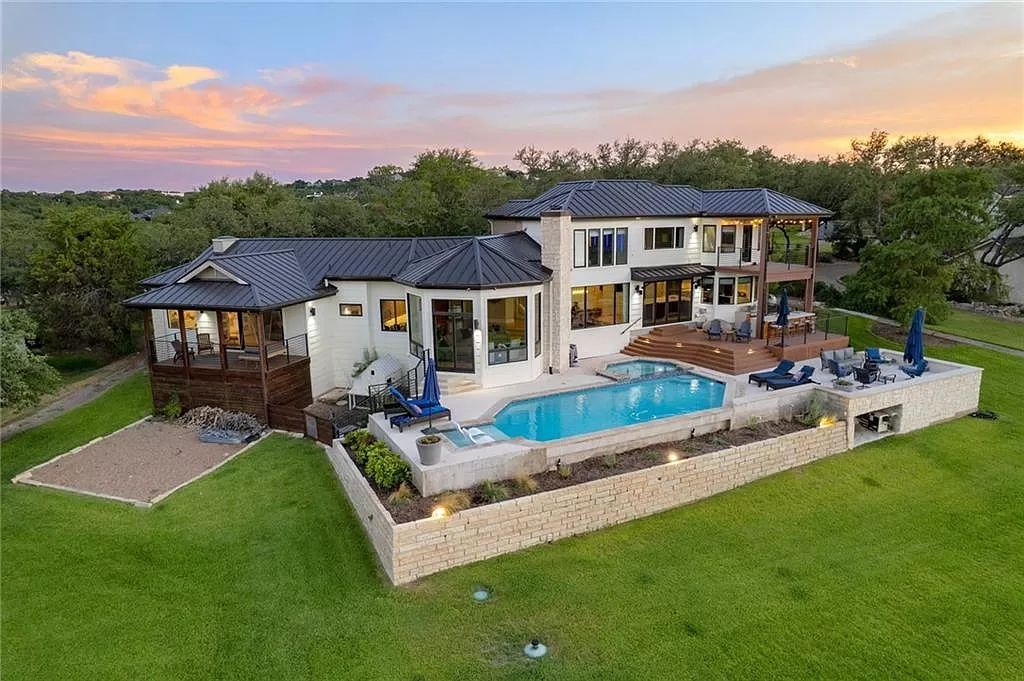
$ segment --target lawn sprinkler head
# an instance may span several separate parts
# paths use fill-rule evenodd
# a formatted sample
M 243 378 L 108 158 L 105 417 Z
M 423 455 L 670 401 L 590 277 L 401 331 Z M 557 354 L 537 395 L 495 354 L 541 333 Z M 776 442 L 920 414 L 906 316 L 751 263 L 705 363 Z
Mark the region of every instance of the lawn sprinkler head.
M 532 639 L 530 643 L 524 647 L 523 651 L 526 656 L 532 659 L 537 659 L 543 657 L 547 652 L 547 647 L 537 639 Z

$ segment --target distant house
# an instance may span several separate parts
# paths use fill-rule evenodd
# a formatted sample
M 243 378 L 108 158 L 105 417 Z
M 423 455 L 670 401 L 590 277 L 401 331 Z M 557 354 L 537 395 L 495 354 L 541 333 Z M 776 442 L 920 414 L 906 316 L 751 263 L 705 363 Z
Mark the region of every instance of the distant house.
M 175 394 L 186 404 L 215 404 L 260 415 L 276 426 L 302 430 L 301 410 L 318 394 L 351 384 L 351 369 L 367 350 L 395 356 L 409 368 L 430 351 L 445 382 L 484 388 L 525 382 L 569 367 L 570 344 L 582 358 L 618 352 L 656 327 L 718 317 L 731 323 L 749 319 L 757 336 L 767 313 L 768 282 L 803 281 L 808 292 L 803 305 L 811 310 L 818 223 L 832 214 L 827 209 L 768 189 L 703 190 L 641 181 L 598 180 L 562 183 L 535 198 L 510 201 L 488 213 L 492 234 L 475 237 L 376 238 L 218 238 L 195 260 L 144 280 L 147 291 L 125 302 L 144 311 L 154 403 L 159 407 Z M 770 230 L 810 232 L 803 246 L 773 250 Z

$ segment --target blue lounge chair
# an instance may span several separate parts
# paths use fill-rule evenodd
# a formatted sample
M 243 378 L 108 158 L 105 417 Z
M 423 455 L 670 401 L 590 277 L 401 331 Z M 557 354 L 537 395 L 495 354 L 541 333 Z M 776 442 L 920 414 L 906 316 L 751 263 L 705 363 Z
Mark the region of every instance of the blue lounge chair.
M 420 422 L 443 417 L 451 421 L 451 413 L 449 409 L 439 404 L 420 406 L 407 398 L 400 392 L 392 386 L 389 390 L 398 403 L 402 406 L 405 412 L 390 417 L 389 422 L 391 427 L 397 427 L 401 433 L 406 427 Z
M 783 377 L 779 378 L 769 379 L 765 382 L 768 390 L 775 390 L 793 387 L 813 382 L 811 378 L 814 372 L 814 368 L 810 366 L 804 365 L 799 371 L 795 377 L 787 378 Z
M 924 359 L 920 359 L 922 360 L 915 365 L 911 366 L 900 366 L 901 371 L 911 378 L 920 376 L 928 370 L 928 362 Z
M 721 339 L 723 334 L 722 325 L 720 319 L 713 319 L 704 330 L 709 340 Z
M 882 356 L 880 349 L 876 347 L 870 347 L 865 349 L 865 359 L 869 362 L 876 364 L 882 364 L 889 363 L 892 361 Z
M 738 342 L 750 342 L 752 335 L 752 331 L 751 324 L 749 319 L 745 319 L 735 331 L 735 340 Z
M 748 384 L 753 383 L 759 386 L 763 385 L 769 378 L 792 378 L 791 372 L 794 366 L 794 362 L 785 359 L 779 362 L 775 369 L 768 371 L 750 374 L 748 377 Z

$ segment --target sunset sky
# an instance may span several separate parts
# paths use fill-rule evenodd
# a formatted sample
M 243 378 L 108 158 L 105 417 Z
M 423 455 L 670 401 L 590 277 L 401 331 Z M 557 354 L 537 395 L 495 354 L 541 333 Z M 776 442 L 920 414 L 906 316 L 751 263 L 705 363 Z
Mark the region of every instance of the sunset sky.
M 48 190 L 152 187 L 185 190 L 222 176 L 241 177 L 258 170 L 282 179 L 348 178 L 384 163 L 407 164 L 419 150 L 445 146 L 470 147 L 486 165 L 506 164 L 519 147 L 590 149 L 599 142 L 630 136 L 651 139 L 733 138 L 808 157 L 845 151 L 851 137 L 864 137 L 877 127 L 895 135 L 933 133 L 947 139 L 986 137 L 1024 144 L 1024 5 L 958 3 L 805 5 L 267 5 L 13 5 L 2 6 L 2 183 L 5 188 Z

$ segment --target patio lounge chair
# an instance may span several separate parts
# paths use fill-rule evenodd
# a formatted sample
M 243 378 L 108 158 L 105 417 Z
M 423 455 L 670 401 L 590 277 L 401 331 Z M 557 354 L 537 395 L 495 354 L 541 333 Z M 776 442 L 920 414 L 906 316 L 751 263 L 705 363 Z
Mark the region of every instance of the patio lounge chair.
M 825 368 L 839 379 L 847 376 L 853 372 L 854 368 L 844 364 L 840 364 L 834 359 L 829 359 Z
M 885 358 L 881 353 L 880 349 L 876 347 L 870 347 L 865 349 L 865 360 L 875 364 L 882 364 L 891 363 L 892 360 Z
M 928 370 L 928 360 L 922 359 L 919 363 L 913 366 L 900 366 L 901 371 L 911 378 L 920 376 Z
M 184 349 L 180 340 L 175 339 L 171 341 L 171 345 L 174 352 L 174 356 L 171 363 L 176 363 L 180 360 L 184 363 Z M 188 353 L 189 359 L 195 358 L 195 352 L 192 348 L 188 348 Z
M 722 322 L 718 319 L 713 319 L 704 330 L 709 340 L 721 340 L 723 335 Z
M 748 375 L 748 384 L 753 383 L 760 387 L 770 378 L 792 378 L 791 372 L 794 366 L 794 362 L 785 359 L 780 361 L 776 368 L 769 371 L 755 373 Z
M 784 377 L 767 379 L 765 382 L 768 390 L 775 390 L 788 388 L 814 382 L 810 379 L 814 372 L 814 368 L 805 364 L 799 371 L 795 377 L 789 378 Z
M 438 404 L 430 406 L 421 407 L 409 400 L 396 389 L 391 387 L 390 392 L 406 412 L 391 416 L 389 422 L 391 427 L 397 427 L 401 433 L 407 426 L 436 418 L 444 417 L 451 421 L 451 410 Z
M 751 324 L 749 319 L 744 319 L 734 332 L 736 342 L 750 342 L 752 335 L 752 331 Z
M 211 333 L 199 333 L 197 336 L 197 352 L 200 356 L 205 353 L 215 353 L 215 349 L 211 339 Z

